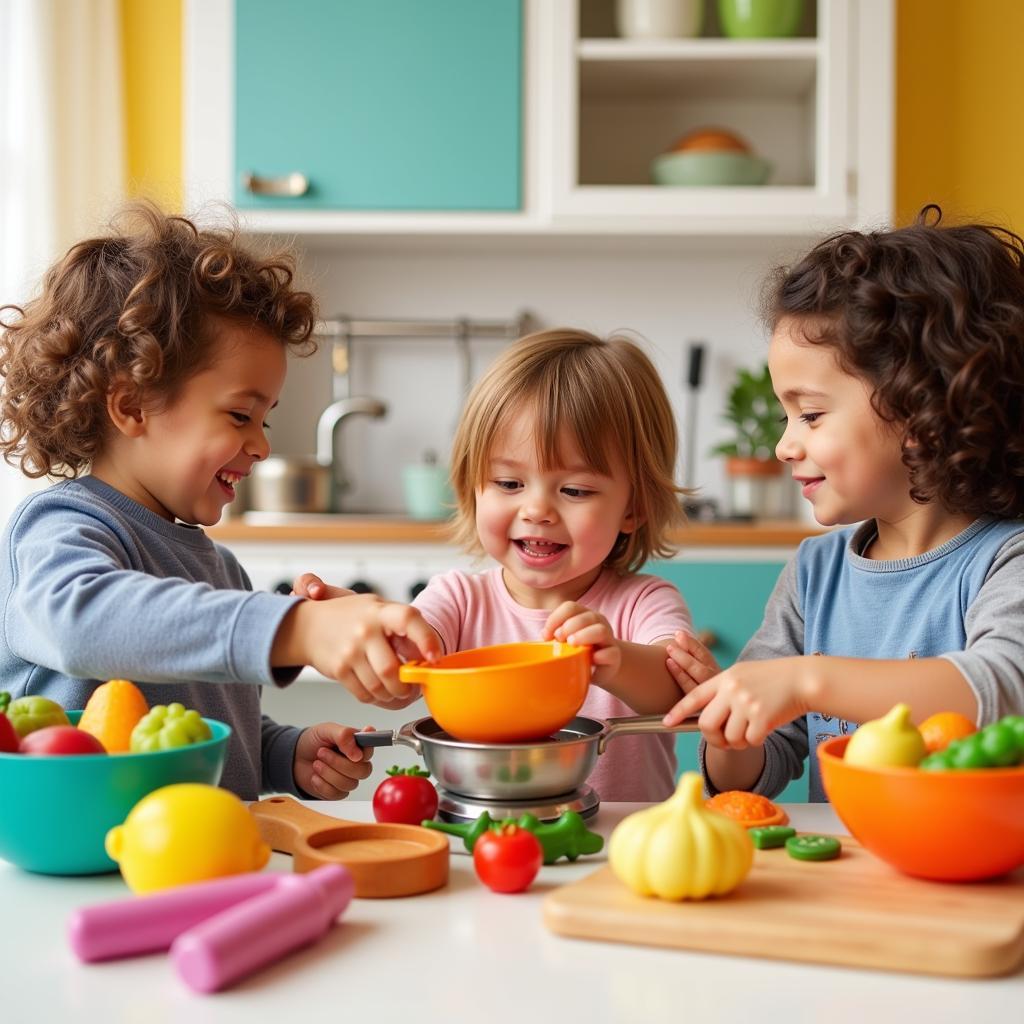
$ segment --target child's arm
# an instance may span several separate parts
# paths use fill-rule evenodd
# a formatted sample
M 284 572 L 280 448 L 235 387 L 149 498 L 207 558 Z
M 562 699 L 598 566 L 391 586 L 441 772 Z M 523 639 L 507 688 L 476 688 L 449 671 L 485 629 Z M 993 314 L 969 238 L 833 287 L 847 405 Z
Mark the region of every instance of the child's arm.
M 601 614 L 575 602 L 565 602 L 550 614 L 542 634 L 543 638 L 592 647 L 593 682 L 625 702 L 639 714 L 657 714 L 670 705 L 678 695 L 678 688 L 666 665 L 666 641 L 652 644 L 637 644 L 616 639 L 608 620 Z
M 399 681 L 399 655 L 433 661 L 441 654 L 440 643 L 436 633 L 414 608 L 394 602 L 387 602 L 374 595 L 364 594 L 318 600 L 305 600 L 294 606 L 284 618 L 274 638 L 270 659 L 272 666 L 310 665 L 326 676 L 341 683 L 361 701 L 387 708 L 405 707 L 419 696 L 419 689 Z

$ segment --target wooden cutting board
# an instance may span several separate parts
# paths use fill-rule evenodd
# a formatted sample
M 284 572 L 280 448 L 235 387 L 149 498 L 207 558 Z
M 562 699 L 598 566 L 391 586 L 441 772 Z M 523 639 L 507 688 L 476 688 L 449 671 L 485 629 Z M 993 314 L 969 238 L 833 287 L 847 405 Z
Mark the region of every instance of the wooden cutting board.
M 549 893 L 544 902 L 544 921 L 551 930 L 567 936 L 712 952 L 954 976 L 990 976 L 1016 972 L 1024 959 L 1024 870 L 996 881 L 967 884 L 930 883 L 901 875 L 844 835 L 841 858 L 827 862 L 798 862 L 781 849 L 756 851 L 753 869 L 741 887 L 726 897 L 677 903 L 636 896 L 606 866 L 583 879 Z

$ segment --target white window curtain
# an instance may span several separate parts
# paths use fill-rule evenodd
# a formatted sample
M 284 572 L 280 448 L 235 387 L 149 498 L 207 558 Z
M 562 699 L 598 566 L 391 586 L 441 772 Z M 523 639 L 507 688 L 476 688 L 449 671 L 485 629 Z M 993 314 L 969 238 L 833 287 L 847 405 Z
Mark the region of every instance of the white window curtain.
M 78 239 L 98 230 L 124 197 L 124 129 L 121 50 L 118 0 L 0 0 L 0 304 L 22 303 L 34 294 L 44 269 Z M 47 481 L 30 481 L 0 459 L 0 529 L 22 497 Z

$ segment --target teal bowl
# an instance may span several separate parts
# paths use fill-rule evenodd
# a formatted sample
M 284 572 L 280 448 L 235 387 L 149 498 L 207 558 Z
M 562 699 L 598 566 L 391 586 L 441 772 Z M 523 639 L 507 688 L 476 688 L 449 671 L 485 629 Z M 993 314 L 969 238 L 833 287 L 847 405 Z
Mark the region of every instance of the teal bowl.
M 772 165 L 762 158 L 749 154 L 731 151 L 700 150 L 667 153 L 656 157 L 651 163 L 651 176 L 656 184 L 674 186 L 757 186 L 765 184 L 772 171 Z
M 104 841 L 109 828 L 122 824 L 133 806 L 149 792 L 170 784 L 190 782 L 217 785 L 222 774 L 231 728 L 222 722 L 204 718 L 213 733 L 209 740 L 170 750 L 136 754 L 32 755 L 0 753 L 0 857 L 28 871 L 56 875 L 82 875 L 115 872 L 119 866 L 105 854 Z M 82 711 L 68 711 L 69 720 L 76 725 Z

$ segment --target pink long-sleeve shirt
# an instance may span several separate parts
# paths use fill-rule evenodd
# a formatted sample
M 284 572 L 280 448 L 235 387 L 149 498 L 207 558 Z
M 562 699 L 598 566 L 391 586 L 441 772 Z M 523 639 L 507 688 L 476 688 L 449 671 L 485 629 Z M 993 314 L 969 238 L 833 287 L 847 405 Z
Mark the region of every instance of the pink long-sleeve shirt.
M 434 577 L 413 603 L 439 635 L 447 653 L 500 643 L 538 640 L 550 611 L 521 607 L 508 592 L 502 579 L 500 567 L 474 574 L 456 570 Z M 677 588 L 659 577 L 639 574 L 620 576 L 605 569 L 578 603 L 605 616 L 618 640 L 650 645 L 692 628 L 689 611 Z M 616 736 L 607 746 L 587 781 L 605 801 L 661 801 L 673 793 L 676 765 L 672 734 Z M 592 684 L 580 715 L 601 719 L 635 714 L 629 706 L 608 692 Z

